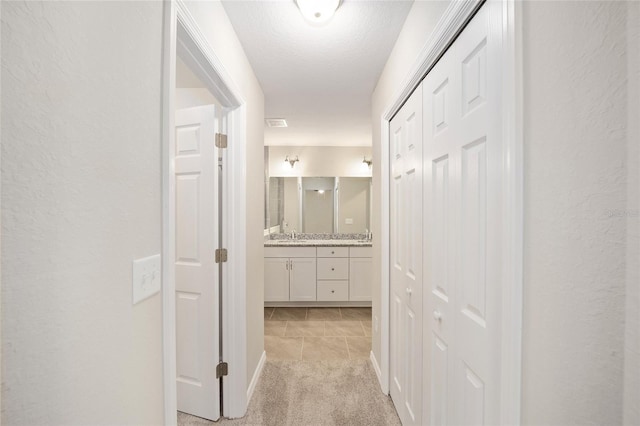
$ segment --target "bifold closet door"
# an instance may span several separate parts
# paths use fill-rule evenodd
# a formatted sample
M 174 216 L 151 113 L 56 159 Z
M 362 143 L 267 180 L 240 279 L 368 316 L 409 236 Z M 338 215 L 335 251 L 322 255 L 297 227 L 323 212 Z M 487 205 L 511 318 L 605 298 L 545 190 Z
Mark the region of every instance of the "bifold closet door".
M 425 324 L 424 345 L 425 359 L 424 406 L 429 414 L 424 423 L 434 425 L 470 425 L 499 424 L 501 327 L 500 320 L 502 254 L 502 164 L 503 152 L 501 134 L 501 17 L 499 4 L 487 2 L 423 81 L 424 112 L 425 226 Z
M 422 260 L 422 94 L 419 87 L 392 120 L 390 124 L 391 185 L 390 192 L 391 281 L 390 290 L 390 357 L 391 395 L 403 425 L 422 424 Z

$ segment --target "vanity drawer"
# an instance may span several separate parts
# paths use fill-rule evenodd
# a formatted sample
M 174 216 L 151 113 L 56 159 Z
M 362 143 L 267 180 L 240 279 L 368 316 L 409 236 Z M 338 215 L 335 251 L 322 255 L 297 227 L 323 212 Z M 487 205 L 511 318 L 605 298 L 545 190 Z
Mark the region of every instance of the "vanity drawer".
M 371 258 L 373 254 L 372 247 L 351 247 L 350 250 L 350 257 L 355 258 Z
M 348 281 L 317 281 L 317 301 L 344 301 L 348 300 L 349 296 L 348 291 Z
M 337 257 L 349 257 L 349 247 L 317 247 L 317 256 L 320 257 L 332 258 Z
M 349 258 L 317 258 L 317 278 L 320 280 L 348 280 L 349 274 Z
M 307 258 L 316 257 L 316 247 L 264 247 L 264 257 L 269 258 L 285 257 L 288 258 Z

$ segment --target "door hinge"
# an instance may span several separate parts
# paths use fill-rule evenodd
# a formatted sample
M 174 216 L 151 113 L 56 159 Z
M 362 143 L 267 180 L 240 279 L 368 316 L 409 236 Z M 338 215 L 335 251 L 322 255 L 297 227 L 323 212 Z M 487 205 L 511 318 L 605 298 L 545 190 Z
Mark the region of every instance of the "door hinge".
M 216 367 L 216 378 L 219 378 L 223 376 L 227 376 L 228 374 L 228 363 L 226 362 L 220 362 Z
M 227 140 L 227 135 L 225 134 L 220 133 L 216 133 L 215 138 L 215 146 L 219 148 L 227 148 L 228 143 Z
M 227 249 L 221 248 L 223 249 L 216 249 L 215 254 L 215 262 L 218 263 L 223 263 L 227 262 L 228 257 L 227 253 Z

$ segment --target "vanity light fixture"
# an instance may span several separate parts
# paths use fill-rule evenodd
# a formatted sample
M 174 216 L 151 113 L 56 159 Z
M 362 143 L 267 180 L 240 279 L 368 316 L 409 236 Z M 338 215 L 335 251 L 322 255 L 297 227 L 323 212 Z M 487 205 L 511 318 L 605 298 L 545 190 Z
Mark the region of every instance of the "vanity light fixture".
M 322 25 L 329 21 L 339 6 L 340 6 L 341 0 L 294 0 L 304 18 L 313 25 Z
M 290 167 L 293 168 L 296 162 L 300 161 L 299 160 L 298 156 L 294 157 L 296 158 L 291 158 L 287 155 L 285 158 L 285 162 L 290 162 L 288 163 L 292 166 Z
M 367 165 L 370 169 L 372 165 L 372 159 L 367 160 L 365 155 L 365 157 L 363 159 L 362 163 L 367 164 Z

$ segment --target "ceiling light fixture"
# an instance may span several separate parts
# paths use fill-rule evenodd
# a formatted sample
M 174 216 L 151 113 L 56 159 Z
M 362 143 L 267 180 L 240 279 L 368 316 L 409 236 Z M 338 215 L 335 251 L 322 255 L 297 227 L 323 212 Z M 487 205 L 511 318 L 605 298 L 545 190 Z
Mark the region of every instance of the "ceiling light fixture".
M 304 18 L 313 25 L 322 25 L 329 21 L 339 6 L 341 0 L 294 0 Z
M 372 165 L 372 159 L 368 160 L 366 159 L 366 155 L 363 159 L 362 163 L 367 164 L 368 167 L 370 168 Z
M 300 161 L 297 155 L 294 160 L 294 158 L 289 158 L 288 154 L 285 158 L 285 162 L 290 162 L 288 163 L 292 166 L 290 167 L 293 168 L 296 162 Z

